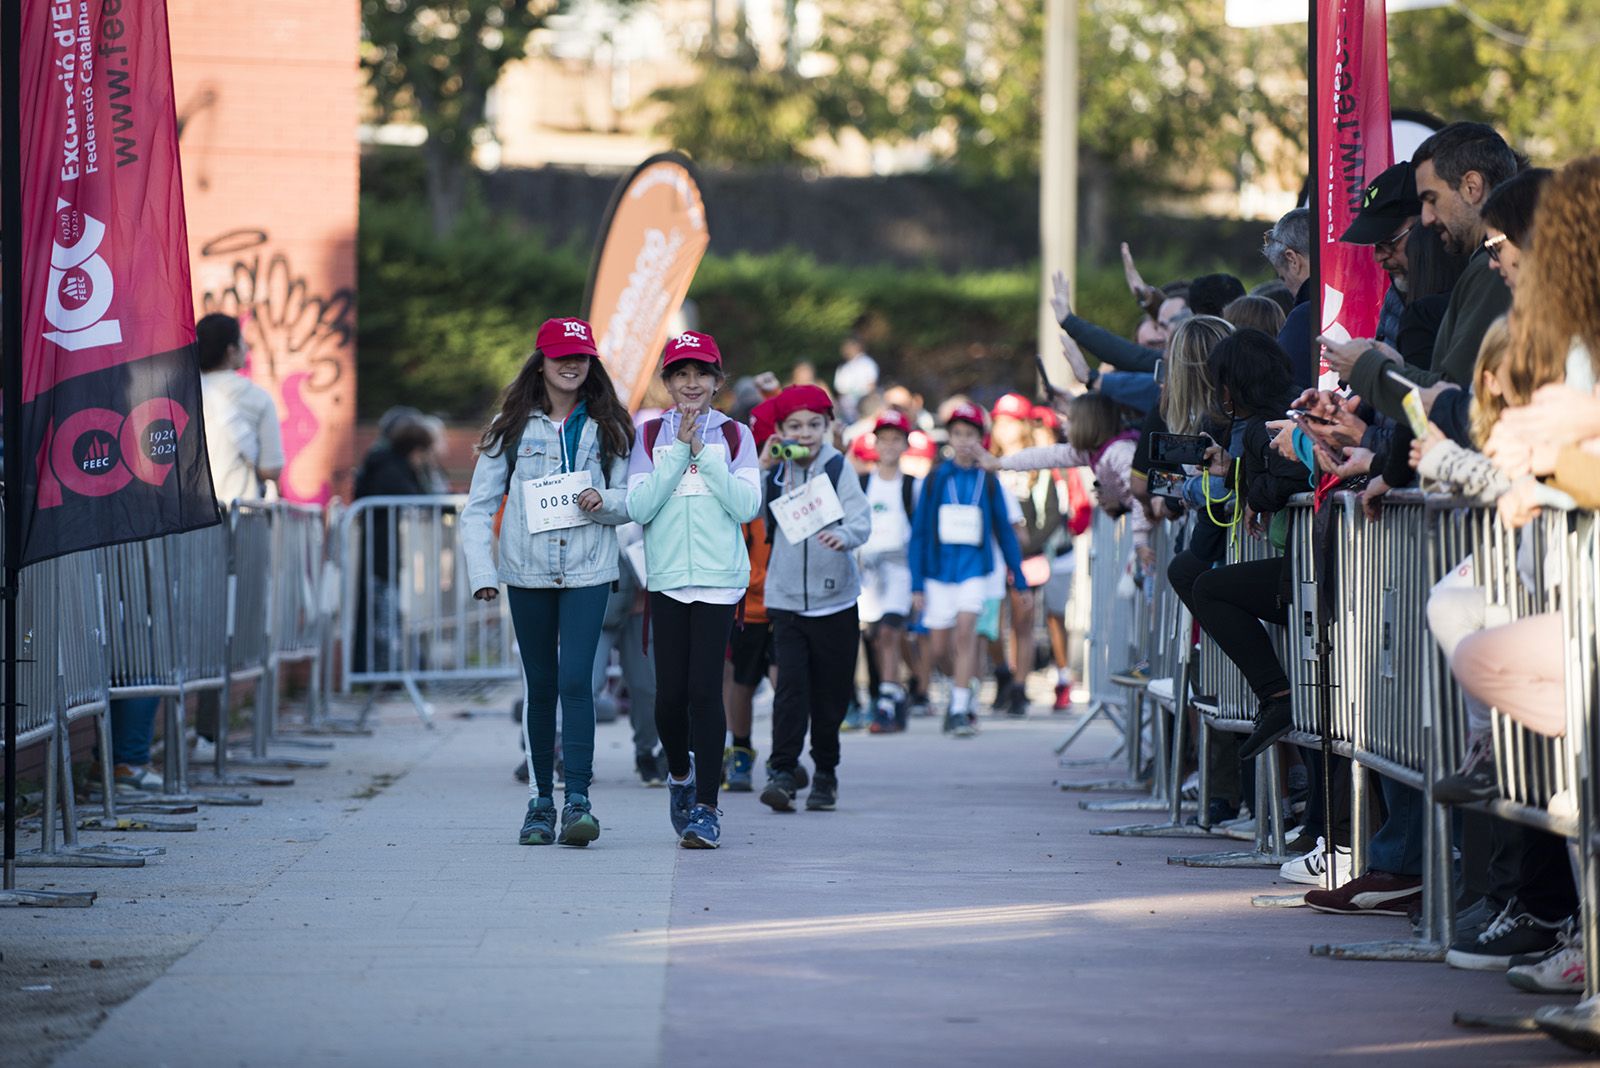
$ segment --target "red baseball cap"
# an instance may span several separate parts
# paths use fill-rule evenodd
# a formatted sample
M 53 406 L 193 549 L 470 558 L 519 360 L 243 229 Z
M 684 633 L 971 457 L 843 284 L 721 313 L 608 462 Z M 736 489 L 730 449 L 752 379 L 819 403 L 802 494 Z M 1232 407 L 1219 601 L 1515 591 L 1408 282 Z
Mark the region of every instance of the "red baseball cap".
M 913 428 L 912 424 L 908 416 L 896 409 L 886 409 L 878 414 L 873 428 L 875 433 L 884 429 L 895 429 L 909 436 Z
M 773 396 L 759 403 L 752 408 L 750 415 L 750 424 L 755 444 L 758 449 L 764 448 L 768 440 L 774 436 L 779 422 L 775 414 L 777 396 Z
M 799 385 L 787 387 L 771 399 L 775 421 L 779 426 L 794 413 L 804 411 L 817 413 L 831 418 L 834 412 L 832 398 L 824 388 L 814 385 Z
M 665 347 L 662 364 L 664 368 L 684 359 L 693 359 L 721 369 L 723 363 L 720 351 L 713 337 L 707 334 L 694 331 L 687 331 L 670 339 Z
M 933 459 L 937 457 L 938 449 L 933 440 L 924 432 L 920 430 L 915 430 L 910 433 L 908 441 L 907 456 L 917 458 Z
M 579 355 L 598 357 L 593 329 L 587 321 L 577 318 L 553 318 L 545 321 L 537 331 L 536 348 L 548 358 L 557 358 Z
M 988 420 L 983 409 L 979 406 L 970 402 L 963 402 L 956 405 L 950 412 L 946 419 L 947 426 L 958 421 L 966 422 L 975 427 L 981 432 L 986 432 Z
M 1033 418 L 1034 405 L 1029 399 L 1017 393 L 1007 393 L 999 399 L 992 410 L 992 414 L 995 419 L 1004 417 L 1026 421 Z
M 1032 419 L 1048 429 L 1054 430 L 1059 428 L 1060 422 L 1057 414 L 1051 407 L 1040 405 L 1032 408 Z
M 861 434 L 851 442 L 850 451 L 853 456 L 864 462 L 875 462 L 880 458 L 873 435 Z

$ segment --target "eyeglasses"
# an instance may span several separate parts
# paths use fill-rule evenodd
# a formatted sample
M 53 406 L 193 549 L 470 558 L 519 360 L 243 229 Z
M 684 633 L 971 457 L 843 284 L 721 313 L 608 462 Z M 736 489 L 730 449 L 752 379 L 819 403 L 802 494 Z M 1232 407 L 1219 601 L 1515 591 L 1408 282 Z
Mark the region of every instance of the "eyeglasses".
M 1385 256 L 1393 255 L 1405 240 L 1414 227 L 1415 224 L 1408 226 L 1403 230 L 1387 239 L 1375 242 L 1374 246 L 1377 251 Z
M 1263 232 L 1262 239 L 1262 248 L 1266 249 L 1279 242 L 1275 236 L 1275 228 L 1269 228 Z
M 1491 261 L 1496 264 L 1500 263 L 1501 251 L 1501 246 L 1508 241 L 1508 235 L 1503 233 L 1492 237 L 1486 238 L 1483 242 L 1483 246 L 1486 250 Z

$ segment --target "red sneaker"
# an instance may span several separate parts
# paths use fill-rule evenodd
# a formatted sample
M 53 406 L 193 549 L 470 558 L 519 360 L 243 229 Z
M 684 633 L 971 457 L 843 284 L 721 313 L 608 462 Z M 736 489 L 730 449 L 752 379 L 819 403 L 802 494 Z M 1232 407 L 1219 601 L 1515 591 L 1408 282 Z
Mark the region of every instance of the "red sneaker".
M 1062 683 L 1057 683 L 1055 689 L 1055 701 L 1053 707 L 1053 711 L 1064 711 L 1069 709 L 1072 703 L 1071 690 L 1070 684 Z

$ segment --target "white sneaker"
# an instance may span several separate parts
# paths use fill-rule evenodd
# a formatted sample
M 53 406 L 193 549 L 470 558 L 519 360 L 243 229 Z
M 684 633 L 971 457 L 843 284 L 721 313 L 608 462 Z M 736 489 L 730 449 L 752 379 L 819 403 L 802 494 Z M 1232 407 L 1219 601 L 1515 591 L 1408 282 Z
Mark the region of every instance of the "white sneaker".
M 214 741 L 198 735 L 190 751 L 190 762 L 203 763 L 214 762 L 216 753 L 216 747 Z
M 1280 868 L 1280 878 L 1305 885 L 1324 886 L 1327 869 L 1327 853 L 1325 839 L 1319 836 L 1316 845 L 1309 853 L 1286 862 Z M 1336 847 L 1334 865 L 1334 888 L 1340 887 L 1351 880 L 1351 850 L 1347 847 Z
M 1555 793 L 1550 799 L 1547 806 L 1547 810 L 1550 816 L 1556 819 L 1576 819 L 1577 813 L 1576 796 L 1572 790 L 1568 789 Z
M 1535 963 L 1513 967 L 1508 970 L 1507 977 L 1511 984 L 1521 990 L 1538 993 L 1581 994 L 1585 988 L 1586 967 L 1581 937 L 1563 938 L 1564 945 L 1552 955 Z
M 1181 795 L 1184 800 L 1199 800 L 1199 772 L 1192 772 L 1184 781 L 1181 788 Z

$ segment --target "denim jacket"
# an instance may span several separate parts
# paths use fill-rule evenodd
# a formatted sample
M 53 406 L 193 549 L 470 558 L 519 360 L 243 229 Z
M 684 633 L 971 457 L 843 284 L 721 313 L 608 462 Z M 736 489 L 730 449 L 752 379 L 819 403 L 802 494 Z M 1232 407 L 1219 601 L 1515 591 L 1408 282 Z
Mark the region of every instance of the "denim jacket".
M 524 502 L 524 483 L 561 473 L 560 425 L 541 412 L 535 412 L 527 423 L 516 450 L 515 465 L 498 540 L 493 531 L 493 517 L 506 490 L 507 460 L 501 452 L 480 453 L 475 466 L 467 503 L 461 514 L 461 542 L 472 591 L 501 584 L 526 588 L 578 588 L 611 583 L 618 578 L 618 547 L 614 527 L 627 522 L 627 455 L 611 458 L 609 488 L 601 469 L 598 429 L 593 420 L 586 420 L 573 462 L 574 470 L 589 473 L 593 487 L 601 494 L 602 507 L 577 526 L 535 534 L 529 532 Z

